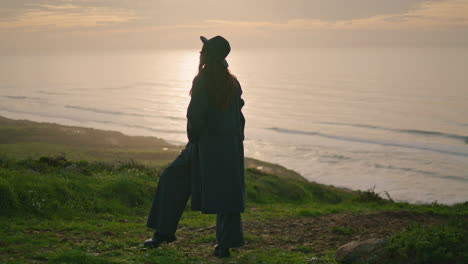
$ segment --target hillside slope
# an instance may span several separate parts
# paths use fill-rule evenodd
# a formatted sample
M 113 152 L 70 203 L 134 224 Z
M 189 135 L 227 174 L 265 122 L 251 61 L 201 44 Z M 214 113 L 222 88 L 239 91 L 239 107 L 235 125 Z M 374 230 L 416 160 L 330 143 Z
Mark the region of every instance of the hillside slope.
M 178 240 L 155 250 L 146 250 L 141 243 L 151 235 L 151 230 L 145 227 L 146 218 L 160 173 L 180 150 L 160 139 L 126 136 L 121 133 L 22 121 L 0 120 L 0 263 L 257 263 L 336 263 L 332 253 L 341 245 L 349 241 L 385 237 L 391 239 L 385 257 L 373 263 L 465 263 L 468 259 L 468 203 L 449 206 L 437 204 L 417 205 L 393 202 L 372 191 L 357 192 L 309 182 L 296 173 L 278 165 L 252 160 L 246 171 L 246 194 L 247 206 L 243 217 L 246 246 L 233 252 L 231 258 L 222 261 L 212 257 L 212 249 L 215 242 L 215 216 L 193 212 L 187 207 L 182 217 L 177 234 Z M 81 137 L 74 142 L 74 134 L 86 135 Z M 122 152 L 122 156 L 112 156 Z

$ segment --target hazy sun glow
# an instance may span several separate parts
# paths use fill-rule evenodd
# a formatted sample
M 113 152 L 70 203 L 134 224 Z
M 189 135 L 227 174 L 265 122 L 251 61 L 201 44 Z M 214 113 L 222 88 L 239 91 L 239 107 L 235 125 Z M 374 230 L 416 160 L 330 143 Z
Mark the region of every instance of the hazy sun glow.
M 183 54 L 180 58 L 180 60 L 178 64 L 179 69 L 178 71 L 179 75 L 179 79 L 184 81 L 185 82 L 191 82 L 198 71 L 199 57 L 199 50 L 188 50 L 183 52 Z M 201 48 L 201 44 L 200 42 L 200 46 Z

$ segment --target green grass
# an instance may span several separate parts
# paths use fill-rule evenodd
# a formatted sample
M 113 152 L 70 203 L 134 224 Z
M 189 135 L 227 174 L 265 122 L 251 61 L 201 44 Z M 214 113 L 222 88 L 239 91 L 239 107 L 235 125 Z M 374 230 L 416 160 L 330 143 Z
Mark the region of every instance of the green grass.
M 59 215 L 64 217 L 71 214 L 75 211 L 94 214 L 106 213 L 130 215 L 143 215 L 150 205 L 161 169 L 146 167 L 136 162 L 116 163 L 90 162 L 81 161 L 73 162 L 60 157 L 42 157 L 37 160 L 28 159 L 19 161 L 5 160 L 0 160 L 0 188 L 2 192 L 1 213 L 12 215 L 20 215 L 24 214 L 40 216 L 46 216 Z M 246 193 L 247 199 L 252 205 L 291 204 L 299 206 L 306 204 L 338 204 L 351 196 L 347 191 L 339 193 L 314 183 L 292 180 L 286 180 L 273 175 L 264 174 L 252 169 L 247 169 L 246 174 L 247 189 Z M 270 213 L 274 213 L 276 209 L 270 209 Z M 297 208 L 288 206 L 289 210 Z M 281 214 L 287 213 L 282 210 Z
M 11 216 L 31 215 L 41 217 L 57 216 L 66 218 L 76 214 L 105 214 L 137 216 L 144 216 L 150 206 L 160 172 L 162 168 L 147 167 L 135 162 L 115 163 L 91 162 L 82 161 L 76 162 L 69 161 L 62 157 L 43 157 L 37 160 L 32 159 L 16 161 L 0 159 L 0 188 L 1 192 L 0 213 Z M 445 215 L 467 215 L 466 204 L 451 206 L 437 204 L 425 205 L 415 205 L 385 201 L 355 202 L 360 193 L 353 193 L 345 190 L 341 191 L 319 184 L 289 179 L 287 180 L 274 175 L 265 174 L 253 169 L 246 169 L 246 179 L 248 208 L 259 208 L 246 213 L 247 218 L 289 217 L 296 216 L 316 216 L 342 212 L 365 212 L 383 210 L 410 210 Z M 200 226 L 212 221 L 209 216 L 201 217 L 188 213 L 183 221 Z
M 104 264 L 117 263 L 119 262 L 108 261 L 110 260 L 105 260 L 96 256 L 92 255 L 80 250 L 68 250 L 70 251 L 60 252 L 60 253 L 56 255 L 51 255 L 49 264 L 50 263 L 62 264 L 64 263 L 75 264 Z
M 148 199 L 154 191 L 159 170 L 147 168 L 135 163 L 120 163 L 111 165 L 98 162 L 82 162 L 72 163 L 68 161 L 57 161 L 57 163 L 49 163 L 53 160 L 58 160 L 62 158 L 50 159 L 42 158 L 38 160 L 25 160 L 17 162 L 5 161 L 0 169 L 0 187 L 3 197 L 2 201 L 11 201 L 7 202 L 2 202 L 1 213 L 12 215 L 24 214 L 40 216 L 49 216 L 58 214 L 62 216 L 73 215 L 76 211 L 84 213 L 115 213 L 135 215 L 143 213 L 142 208 L 148 205 Z
M 153 250 L 145 250 L 141 244 L 152 232 L 144 226 L 160 173 L 177 154 L 180 149 L 155 138 L 131 137 L 115 132 L 11 120 L 0 118 L 0 263 L 221 263 L 210 255 L 215 239 L 213 227 L 216 222 L 215 216 L 191 212 L 189 202 L 178 225 L 185 230 L 179 234 L 187 241 L 182 248 L 172 244 Z M 406 211 L 416 214 L 427 214 L 464 220 L 468 215 L 468 202 L 450 206 L 436 203 L 420 205 L 396 202 L 383 198 L 372 190 L 356 192 L 306 181 L 296 173 L 280 166 L 246 158 L 246 211 L 241 215 L 244 222 L 296 219 L 300 217 L 316 217 L 339 213 L 361 214 L 384 211 Z M 424 259 L 429 256 L 436 259 L 440 254 L 445 259 L 457 260 L 465 257 L 451 258 L 454 254 L 467 253 L 466 248 L 456 246 L 465 245 L 466 229 L 466 219 L 463 225 L 412 227 L 392 237 L 388 253 L 393 259 Z M 316 254 L 317 250 L 314 245 L 298 245 L 291 247 L 288 239 L 274 234 L 267 236 L 245 233 L 245 241 L 259 248 L 235 250 L 227 263 L 336 263 L 333 258 L 333 247 L 326 254 Z M 350 227 L 338 225 L 329 230 L 334 236 L 347 238 L 355 235 L 357 231 Z M 417 243 L 421 239 L 427 243 Z M 277 243 L 271 246 L 272 239 Z
M 240 257 L 236 263 L 262 264 L 281 264 L 285 263 L 298 264 L 321 263 L 325 263 L 332 264 L 337 263 L 328 255 L 319 257 L 312 254 L 301 252 L 302 251 L 292 252 L 285 251 L 278 249 L 273 250 L 267 250 L 269 251 L 261 250 L 257 251 L 252 254 L 245 255 Z
M 465 263 L 468 258 L 468 223 L 460 219 L 456 219 L 446 224 L 440 225 L 432 225 L 426 226 L 417 224 L 411 226 L 404 231 L 395 235 L 391 238 L 390 243 L 387 248 L 387 263 L 405 263 L 426 264 L 447 263 L 460 264 Z
M 145 220 L 162 167 L 148 167 L 136 162 L 123 162 L 109 163 L 98 161 L 70 161 L 61 156 L 22 160 L 0 159 L 0 231 L 2 235 L 0 257 L 1 262 L 42 262 L 46 260 L 52 263 L 117 263 L 170 263 L 175 260 L 184 263 L 212 263 L 200 259 L 196 253 L 172 247 L 153 252 L 145 252 L 140 243 L 151 233 L 145 227 Z M 449 206 L 439 204 L 417 205 L 391 202 L 387 200 L 358 201 L 359 193 L 293 179 L 285 179 L 253 169 L 246 169 L 247 193 L 247 209 L 243 216 L 244 221 L 300 217 L 312 217 L 343 212 L 364 213 L 381 211 L 402 210 L 440 215 L 466 217 L 468 203 Z M 266 248 L 238 254 L 235 258 L 238 263 L 308 263 L 312 259 L 333 263 L 311 253 L 313 248 L 305 246 L 292 251 Z M 215 224 L 215 215 L 207 215 L 190 211 L 188 204 L 179 225 L 193 230 L 211 227 Z M 190 243 L 207 245 L 207 251 L 215 241 L 214 232 L 208 234 L 202 233 L 191 238 Z M 334 226 L 332 232 L 341 236 L 349 236 L 355 233 L 350 227 Z M 246 234 L 246 241 L 262 242 L 265 238 Z M 284 262 L 287 258 L 297 262 Z M 14 256 L 14 260 L 7 257 Z

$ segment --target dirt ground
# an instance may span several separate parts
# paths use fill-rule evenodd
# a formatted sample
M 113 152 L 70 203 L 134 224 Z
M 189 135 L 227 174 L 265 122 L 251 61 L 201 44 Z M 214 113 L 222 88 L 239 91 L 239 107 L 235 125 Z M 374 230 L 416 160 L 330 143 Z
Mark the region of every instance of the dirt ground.
M 381 212 L 377 213 L 363 214 L 341 213 L 316 217 L 304 217 L 250 221 L 244 221 L 244 233 L 246 237 L 246 244 L 239 250 L 248 251 L 259 249 L 279 248 L 292 251 L 299 250 L 321 255 L 332 249 L 336 249 L 340 246 L 354 240 L 362 240 L 372 238 L 384 238 L 402 230 L 409 225 L 414 223 L 425 224 L 434 224 L 446 222 L 448 218 L 426 214 L 416 214 L 408 212 Z M 202 229 L 193 229 L 182 226 L 177 233 L 178 240 L 172 244 L 183 248 L 187 248 L 187 252 L 201 252 L 206 251 L 208 244 L 215 243 L 209 239 L 205 241 L 190 242 L 196 237 L 208 237 L 215 232 L 215 225 Z

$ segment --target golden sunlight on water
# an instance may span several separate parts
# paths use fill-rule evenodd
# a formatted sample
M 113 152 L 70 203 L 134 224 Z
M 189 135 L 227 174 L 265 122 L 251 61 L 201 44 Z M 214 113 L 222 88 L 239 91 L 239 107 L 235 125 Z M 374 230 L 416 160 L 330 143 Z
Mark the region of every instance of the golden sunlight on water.
M 180 53 L 183 53 L 178 57 L 180 61 L 178 61 L 178 69 L 179 67 L 178 75 L 179 79 L 185 81 L 191 81 L 198 71 L 199 56 L 199 52 L 196 50 L 186 50 Z
M 177 112 L 182 113 L 184 117 L 187 105 L 180 103 L 180 99 L 177 99 L 177 97 L 184 97 L 188 98 L 188 95 L 191 88 L 192 81 L 195 76 L 198 72 L 199 54 L 198 50 L 187 50 L 180 53 L 182 54 L 178 57 L 177 66 L 177 80 L 184 85 L 178 86 L 173 87 L 175 93 L 176 93 L 174 97 L 170 97 L 168 98 L 174 102 L 170 102 L 172 105 L 177 106 Z

